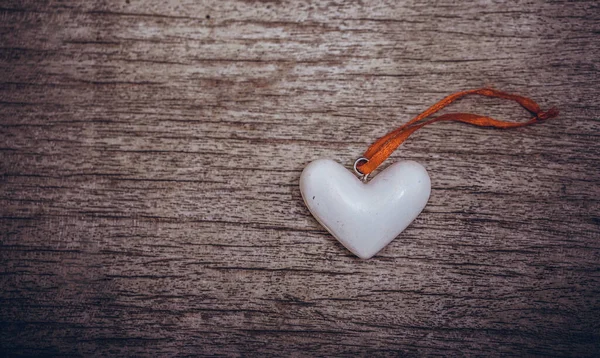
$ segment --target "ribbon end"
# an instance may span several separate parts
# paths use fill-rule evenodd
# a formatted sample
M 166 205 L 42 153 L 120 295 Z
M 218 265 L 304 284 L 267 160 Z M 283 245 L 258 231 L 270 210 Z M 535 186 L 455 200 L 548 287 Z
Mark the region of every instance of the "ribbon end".
M 538 113 L 536 117 L 540 120 L 545 120 L 557 117 L 559 115 L 559 111 L 556 107 L 552 107 L 547 111 Z

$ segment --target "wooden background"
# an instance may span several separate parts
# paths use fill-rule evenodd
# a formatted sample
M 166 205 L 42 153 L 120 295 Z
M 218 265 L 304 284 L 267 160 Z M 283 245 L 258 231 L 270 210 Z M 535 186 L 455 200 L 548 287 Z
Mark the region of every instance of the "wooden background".
M 600 356 L 600 110 L 600 8 L 597 2 L 327 1 L 274 1 L 2 0 L 0 6 L 0 351 L 7 355 L 290 355 L 294 356 L 375 355 L 521 355 Z M 330 157 L 349 167 L 372 142 L 453 91 L 488 86 L 529 96 L 545 107 L 559 106 L 561 118 L 542 124 L 507 132 L 442 122 L 416 133 L 384 166 L 407 157 L 427 167 L 433 183 L 430 202 L 419 218 L 375 259 L 360 261 L 339 244 L 307 213 L 297 185 L 302 168 L 315 158 Z M 474 97 L 455 104 L 450 111 L 468 111 L 511 120 L 526 120 L 528 113 L 514 104 Z

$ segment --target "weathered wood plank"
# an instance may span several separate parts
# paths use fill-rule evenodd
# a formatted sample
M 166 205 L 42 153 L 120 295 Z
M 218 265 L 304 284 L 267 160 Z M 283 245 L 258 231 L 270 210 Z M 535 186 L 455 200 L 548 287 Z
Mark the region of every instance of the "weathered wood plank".
M 536 355 L 591 356 L 600 353 L 600 228 L 598 72 L 600 53 L 600 15 L 596 2 L 445 3 L 376 1 L 354 2 L 206 1 L 202 2 L 126 1 L 7 1 L 0 6 L 0 351 L 10 354 L 107 355 L 398 355 Z M 433 192 L 426 210 L 403 234 L 371 261 L 359 261 L 327 234 L 304 208 L 297 184 L 303 165 L 319 157 L 329 157 L 350 166 L 371 142 L 452 91 L 489 85 L 533 97 L 545 107 L 559 106 L 561 119 L 512 131 L 487 130 L 455 124 L 436 124 L 414 135 L 388 162 L 405 158 L 421 161 L 432 177 Z M 500 118 L 525 119 L 527 113 L 511 104 L 480 98 L 458 102 L 449 110 L 481 113 Z

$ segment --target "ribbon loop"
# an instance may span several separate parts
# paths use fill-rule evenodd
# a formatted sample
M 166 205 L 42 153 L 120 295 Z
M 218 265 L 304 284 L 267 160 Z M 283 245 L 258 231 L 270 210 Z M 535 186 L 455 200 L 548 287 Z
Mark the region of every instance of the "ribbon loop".
M 364 175 L 368 175 L 373 171 L 384 161 L 413 133 L 426 125 L 441 121 L 456 121 L 482 127 L 490 127 L 503 129 L 521 127 L 558 116 L 559 111 L 554 107 L 544 112 L 537 103 L 526 97 L 508 93 L 489 88 L 476 89 L 458 92 L 450 95 L 433 105 L 413 119 L 382 137 L 370 146 L 364 154 L 362 163 L 356 162 L 354 168 Z M 460 98 L 473 94 L 515 101 L 535 116 L 525 122 L 514 122 L 497 120 L 489 117 L 468 113 L 448 113 L 425 121 L 426 118 L 434 114 Z

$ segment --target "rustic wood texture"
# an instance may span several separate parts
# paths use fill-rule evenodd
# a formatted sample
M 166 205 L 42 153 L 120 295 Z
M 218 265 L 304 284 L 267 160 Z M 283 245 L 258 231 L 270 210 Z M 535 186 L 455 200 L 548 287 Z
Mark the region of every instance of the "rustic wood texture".
M 0 5 L 0 350 L 7 355 L 291 355 L 295 356 L 382 355 L 530 355 L 587 356 L 600 355 L 600 110 L 600 9 L 597 2 L 323 1 L 66 1 L 3 0 Z M 561 110 L 561 118 L 539 125 L 505 132 L 443 122 L 419 131 L 383 165 L 405 158 L 421 162 L 432 178 L 431 201 L 416 221 L 374 259 L 362 261 L 350 254 L 315 221 L 304 206 L 297 183 L 304 165 L 320 157 L 330 157 L 349 167 L 371 142 L 453 91 L 488 86 L 529 96 L 546 108 L 555 105 Z M 487 114 L 500 119 L 525 120 L 528 114 L 514 104 L 483 98 L 461 100 L 449 110 Z

